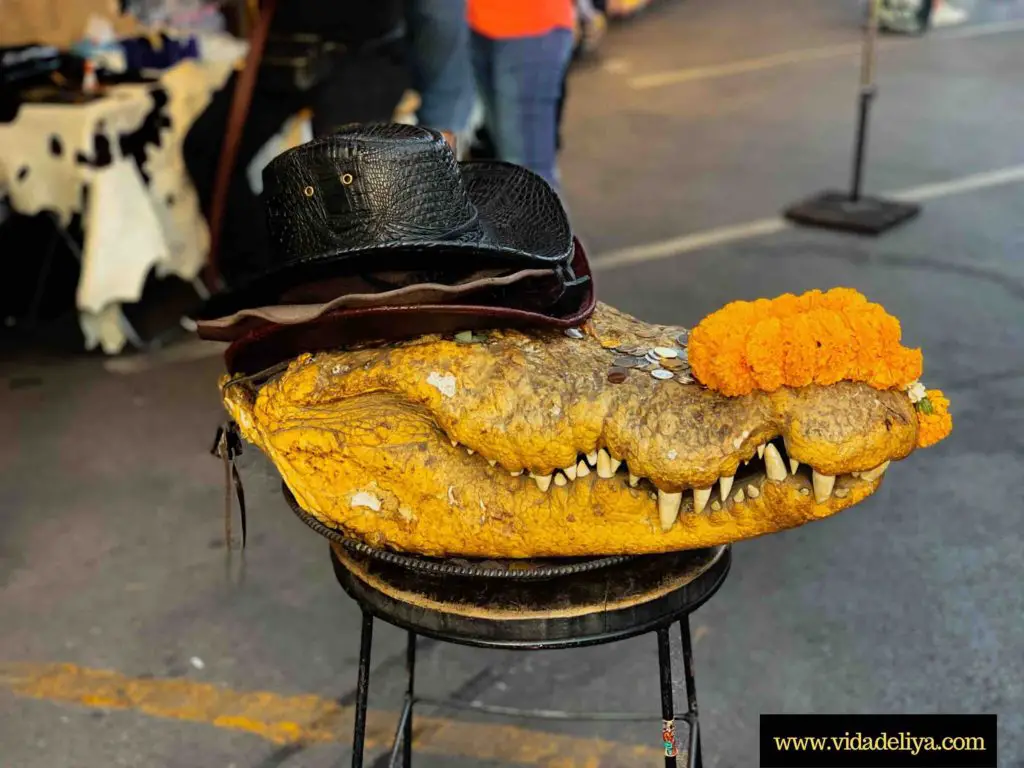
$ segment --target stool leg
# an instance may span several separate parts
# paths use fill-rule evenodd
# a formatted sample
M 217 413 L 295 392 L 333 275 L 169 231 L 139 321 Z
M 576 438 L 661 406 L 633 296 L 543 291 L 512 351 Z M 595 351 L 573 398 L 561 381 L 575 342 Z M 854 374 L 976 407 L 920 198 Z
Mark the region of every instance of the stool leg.
M 690 726 L 689 753 L 688 762 L 691 768 L 703 768 L 701 743 L 698 716 L 698 710 L 694 671 L 694 663 L 689 621 L 689 615 L 680 620 L 680 627 L 682 639 L 684 670 Z
M 669 640 L 669 628 L 665 627 L 657 630 L 657 637 L 659 656 L 659 669 L 662 709 L 663 723 L 663 740 L 665 747 L 665 768 L 677 768 L 674 716 L 673 686 Z
M 408 679 L 407 683 L 406 706 L 408 710 L 408 714 L 405 720 L 403 736 L 403 768 L 412 768 L 413 716 L 416 649 L 416 634 L 410 630 L 408 634 L 407 649 L 407 658 L 406 662 Z
M 352 753 L 352 768 L 362 768 L 365 739 L 370 665 L 372 645 L 373 617 L 370 613 L 364 611 L 363 615 L 358 673 L 357 692 Z

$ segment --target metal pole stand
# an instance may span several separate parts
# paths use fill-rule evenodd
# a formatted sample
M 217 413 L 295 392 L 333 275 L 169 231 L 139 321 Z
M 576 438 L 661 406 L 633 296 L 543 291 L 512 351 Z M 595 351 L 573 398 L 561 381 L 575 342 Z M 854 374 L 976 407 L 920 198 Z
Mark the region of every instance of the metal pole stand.
M 878 26 L 878 0 L 872 0 L 870 18 L 866 30 L 862 57 L 860 93 L 850 192 L 825 191 L 784 210 L 784 217 L 797 224 L 867 235 L 878 235 L 916 216 L 922 210 L 918 204 L 862 195 L 863 170 L 866 158 L 867 138 L 870 108 L 877 92 L 874 82 L 874 55 Z

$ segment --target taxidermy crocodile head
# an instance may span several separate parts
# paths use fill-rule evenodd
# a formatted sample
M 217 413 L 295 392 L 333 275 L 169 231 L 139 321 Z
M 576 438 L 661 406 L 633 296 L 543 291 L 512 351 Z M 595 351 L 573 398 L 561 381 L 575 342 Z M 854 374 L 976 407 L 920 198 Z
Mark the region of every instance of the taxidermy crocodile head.
M 714 546 L 794 527 L 855 505 L 876 491 L 889 464 L 950 431 L 942 393 L 919 391 L 920 352 L 899 346 L 899 323 L 851 290 L 844 294 L 859 310 L 826 307 L 834 292 L 731 305 L 708 317 L 689 336 L 683 328 L 648 325 L 603 304 L 579 331 L 495 331 L 451 337 L 428 336 L 402 343 L 301 356 L 260 386 L 244 380 L 222 382 L 223 399 L 245 438 L 267 453 L 301 506 L 323 523 L 379 547 L 432 555 L 517 558 L 651 553 Z M 828 325 L 838 312 L 861 341 Z

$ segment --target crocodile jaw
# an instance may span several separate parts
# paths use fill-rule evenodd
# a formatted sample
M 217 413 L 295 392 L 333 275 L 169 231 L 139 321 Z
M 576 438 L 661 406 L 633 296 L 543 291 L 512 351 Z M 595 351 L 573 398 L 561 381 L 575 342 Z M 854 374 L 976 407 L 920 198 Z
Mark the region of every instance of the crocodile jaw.
M 615 387 L 604 381 L 601 335 L 628 338 L 636 322 L 601 307 L 587 338 L 574 347 L 564 338 L 544 340 L 509 331 L 485 345 L 459 345 L 437 339 L 387 349 L 333 353 L 297 360 L 283 377 L 255 394 L 237 386 L 224 388 L 225 402 L 247 438 L 267 452 L 301 505 L 321 521 L 375 545 L 439 556 L 544 557 L 650 553 L 711 546 L 786 529 L 833 514 L 862 500 L 879 487 L 882 466 L 911 452 L 917 429 L 907 396 L 849 383 L 728 399 L 695 385 L 656 383 L 644 376 Z

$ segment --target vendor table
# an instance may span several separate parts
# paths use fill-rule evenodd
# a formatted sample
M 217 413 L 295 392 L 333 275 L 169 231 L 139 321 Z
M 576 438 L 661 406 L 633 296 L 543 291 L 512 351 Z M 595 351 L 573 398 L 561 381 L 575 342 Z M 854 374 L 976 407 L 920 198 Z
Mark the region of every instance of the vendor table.
M 689 615 L 715 594 L 726 578 L 732 558 L 729 546 L 659 555 L 561 559 L 549 561 L 476 561 L 426 558 L 378 550 L 326 527 L 300 508 L 286 487 L 285 497 L 295 514 L 331 542 L 331 559 L 338 582 L 363 610 L 352 761 L 353 768 L 363 765 L 373 626 L 375 618 L 407 630 L 407 688 L 389 766 L 412 765 L 413 705 L 423 703 L 495 713 L 489 708 L 425 699 L 415 695 L 416 637 L 423 636 L 450 643 L 487 648 L 524 650 L 569 649 L 610 643 L 653 632 L 657 639 L 661 701 L 661 735 L 667 768 L 678 766 L 669 628 L 678 621 L 681 630 L 687 709 L 680 719 L 688 723 L 687 767 L 701 768 L 702 758 Z M 560 719 L 601 720 L 655 720 L 643 713 L 557 713 Z M 500 714 L 551 719 L 552 713 L 502 708 Z
M 65 227 L 76 212 L 83 215 L 84 245 L 79 254 L 82 269 L 75 299 L 87 348 L 101 347 L 107 353 L 118 353 L 132 335 L 121 310 L 122 303 L 139 301 L 148 272 L 154 268 L 158 276 L 175 275 L 188 281 L 195 280 L 207 257 L 210 235 L 193 185 L 184 165 L 182 146 L 189 127 L 232 73 L 233 59 L 205 61 L 186 60 L 155 76 L 152 82 L 109 86 L 102 96 L 73 103 L 24 102 L 13 121 L 0 124 L 0 196 L 7 195 L 11 209 L 27 215 L 48 212 L 58 227 Z M 31 254 L 16 254 L 16 258 L 31 258 Z

